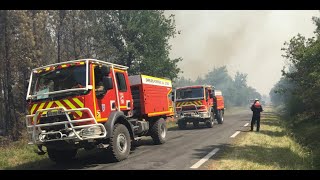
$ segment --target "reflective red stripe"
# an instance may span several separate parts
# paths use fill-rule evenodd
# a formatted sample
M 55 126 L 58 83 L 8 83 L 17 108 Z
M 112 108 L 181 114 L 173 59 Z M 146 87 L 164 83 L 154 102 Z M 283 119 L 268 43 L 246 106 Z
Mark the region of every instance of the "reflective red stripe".
M 71 98 L 69 99 L 68 100 L 77 108 L 82 108 Z
M 42 108 L 42 109 L 46 109 L 46 107 L 49 103 L 50 102 L 45 102 L 43 107 Z M 39 114 L 41 115 L 45 112 L 41 112 Z M 39 108 L 42 103 L 38 103 L 41 104 L 38 106 Z
M 61 101 L 58 101 L 67 109 L 73 109 L 67 105 L 62 99 Z M 71 112 L 71 115 L 72 113 L 75 118 L 79 118 L 80 116 L 75 112 Z M 69 100 L 70 100 L 70 99 L 69 98 Z

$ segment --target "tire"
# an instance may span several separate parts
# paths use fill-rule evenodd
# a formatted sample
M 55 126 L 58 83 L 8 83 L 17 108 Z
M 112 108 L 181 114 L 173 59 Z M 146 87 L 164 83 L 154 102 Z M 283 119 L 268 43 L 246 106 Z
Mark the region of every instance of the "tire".
M 199 126 L 199 121 L 194 121 L 193 124 L 194 128 L 198 128 Z
M 83 148 L 87 151 L 90 151 L 94 149 L 96 147 L 93 145 L 88 145 L 90 146 L 86 146 Z
M 68 163 L 72 161 L 72 160 L 76 158 L 75 157 L 77 153 L 77 149 L 65 150 L 58 150 L 49 148 L 47 149 L 49 158 L 53 161 L 60 164 L 61 163 Z
M 127 158 L 129 155 L 131 147 L 131 141 L 129 132 L 126 126 L 122 124 L 115 124 L 113 131 L 113 135 L 110 139 L 110 146 L 111 155 L 113 160 L 118 162 L 123 160 Z
M 151 128 L 151 136 L 153 140 L 156 145 L 165 143 L 166 139 L 167 129 L 165 120 L 162 118 L 159 119 L 155 122 Z
M 223 120 L 224 120 L 223 114 L 221 110 L 218 110 L 217 113 L 217 120 L 218 124 L 223 124 Z
M 206 125 L 208 128 L 212 128 L 214 124 L 214 115 L 212 111 L 210 114 L 210 118 L 206 121 Z
M 178 128 L 182 130 L 186 129 L 187 123 L 184 121 L 178 121 Z

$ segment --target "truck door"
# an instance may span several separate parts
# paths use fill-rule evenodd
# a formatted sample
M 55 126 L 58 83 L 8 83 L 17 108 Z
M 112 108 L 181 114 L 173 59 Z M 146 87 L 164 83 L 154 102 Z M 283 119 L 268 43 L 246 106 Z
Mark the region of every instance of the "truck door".
M 116 111 L 116 95 L 115 88 L 105 91 L 99 91 L 101 88 L 104 89 L 102 81 L 103 77 L 103 76 L 107 76 L 112 77 L 112 73 L 111 71 L 107 74 L 102 73 L 101 68 L 103 66 L 93 65 L 93 84 L 94 96 L 93 103 L 95 111 L 93 112 L 98 122 L 106 122 L 109 116 L 112 111 Z
M 127 72 L 118 69 L 114 69 L 115 76 L 113 76 L 113 71 L 110 67 L 110 73 L 106 74 L 101 73 L 101 66 L 95 65 L 94 70 L 94 85 L 95 95 L 94 102 L 95 116 L 98 122 L 103 122 L 107 120 L 111 112 L 116 111 L 120 108 L 121 111 L 125 112 L 126 115 L 132 115 L 127 113 L 131 110 L 132 104 L 131 91 L 129 87 L 128 77 Z M 104 93 L 101 94 L 99 91 L 100 87 L 103 86 L 102 79 L 103 76 L 108 76 L 112 78 L 113 84 L 113 89 L 108 90 Z
M 131 114 L 126 114 L 131 110 L 132 104 L 132 98 L 131 93 L 130 86 L 127 73 L 128 72 L 116 69 L 115 70 L 115 79 L 117 84 L 118 92 L 118 96 L 119 100 L 120 108 L 121 111 L 125 112 L 126 115 L 130 115 Z
M 214 97 L 210 98 L 210 94 L 214 95 L 213 94 L 213 90 L 211 89 L 208 90 L 209 96 L 209 105 L 211 108 L 214 104 Z
M 211 89 L 207 88 L 205 88 L 205 93 L 206 101 L 206 105 L 208 108 L 208 109 L 213 106 L 213 98 L 210 98 L 210 93 L 212 93 Z

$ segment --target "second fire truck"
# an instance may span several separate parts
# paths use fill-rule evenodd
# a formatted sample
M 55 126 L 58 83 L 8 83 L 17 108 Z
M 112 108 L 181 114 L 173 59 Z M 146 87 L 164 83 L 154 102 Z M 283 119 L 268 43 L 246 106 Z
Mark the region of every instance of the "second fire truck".
M 188 123 L 193 123 L 194 127 L 198 127 L 200 123 L 205 123 L 206 127 L 212 128 L 216 118 L 218 124 L 222 124 L 224 120 L 224 99 L 220 90 L 216 90 L 213 86 L 205 85 L 198 85 L 196 86 L 190 86 L 180 87 L 176 89 L 175 94 L 175 106 L 176 110 L 177 122 L 179 129 L 185 129 Z

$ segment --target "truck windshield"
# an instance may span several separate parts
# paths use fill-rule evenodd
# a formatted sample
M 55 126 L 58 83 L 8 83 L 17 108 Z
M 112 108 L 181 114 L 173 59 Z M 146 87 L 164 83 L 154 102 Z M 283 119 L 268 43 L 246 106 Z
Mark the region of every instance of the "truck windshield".
M 38 100 L 41 99 L 45 99 L 53 96 L 55 97 L 60 95 L 58 94 L 53 94 L 47 95 L 43 94 L 46 93 L 58 91 L 71 89 L 82 88 L 86 87 L 86 67 L 87 66 L 84 65 L 80 66 L 75 66 L 71 67 L 52 70 L 47 72 L 39 73 L 34 73 L 33 75 L 31 87 L 30 95 L 39 95 L 34 99 Z
M 176 96 L 177 96 L 176 98 L 177 100 L 197 98 L 203 98 L 204 96 L 203 88 L 202 87 L 200 88 L 192 88 L 182 89 L 178 89 L 176 92 Z

